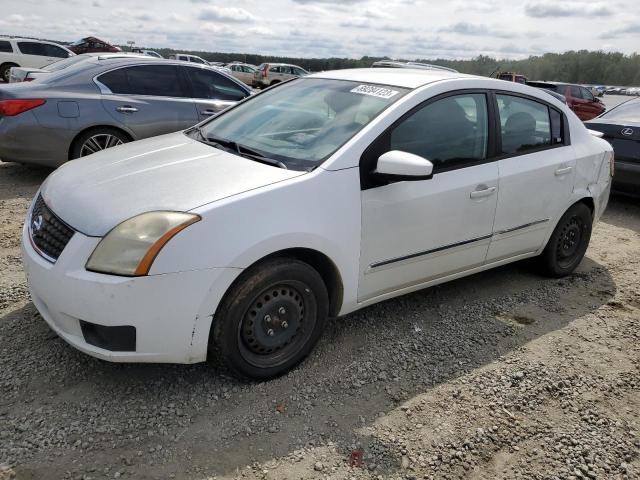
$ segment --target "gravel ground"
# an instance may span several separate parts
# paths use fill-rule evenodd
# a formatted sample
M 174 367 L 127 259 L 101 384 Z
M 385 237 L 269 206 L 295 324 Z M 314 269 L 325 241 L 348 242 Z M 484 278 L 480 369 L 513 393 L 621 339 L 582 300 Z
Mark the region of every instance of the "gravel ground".
M 218 365 L 204 364 L 192 366 L 108 364 L 79 353 L 51 333 L 29 300 L 20 263 L 19 234 L 28 203 L 48 171 L 0 162 L 0 478 L 95 479 L 114 478 L 198 480 L 236 478 L 295 479 L 414 479 L 421 478 L 520 479 L 631 479 L 640 477 L 640 332 L 640 207 L 637 200 L 615 199 L 594 231 L 591 246 L 577 273 L 568 278 L 554 281 L 536 276 L 523 265 L 511 265 L 392 300 L 332 321 L 315 353 L 300 367 L 283 378 L 260 384 L 245 384 L 231 377 Z

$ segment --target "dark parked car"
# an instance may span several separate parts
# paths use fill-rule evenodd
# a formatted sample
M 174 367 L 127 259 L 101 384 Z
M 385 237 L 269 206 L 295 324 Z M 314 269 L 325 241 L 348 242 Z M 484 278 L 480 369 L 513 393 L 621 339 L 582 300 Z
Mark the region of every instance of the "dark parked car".
M 48 75 L 35 82 L 9 84 L 0 86 L 0 157 L 4 161 L 40 164 L 55 167 L 69 160 L 130 141 L 186 129 L 252 94 L 249 88 L 229 75 L 212 67 L 177 61 L 160 60 L 144 56 L 121 56 L 105 55 L 91 58 Z
M 603 138 L 613 145 L 615 157 L 615 171 L 613 181 L 613 189 L 618 192 L 632 195 L 640 196 L 640 99 L 632 99 L 617 106 L 597 118 L 585 123 L 588 129 L 599 131 L 604 134 Z
M 95 37 L 86 37 L 69 45 L 68 48 L 72 51 L 77 54 L 97 52 L 120 52 L 121 50 L 119 47 L 111 45 L 108 43 Z
M 534 87 L 541 88 L 563 95 L 569 108 L 583 121 L 589 120 L 602 114 L 606 109 L 604 105 L 600 99 L 594 96 L 588 88 L 577 85 L 554 82 L 528 81 L 527 84 Z

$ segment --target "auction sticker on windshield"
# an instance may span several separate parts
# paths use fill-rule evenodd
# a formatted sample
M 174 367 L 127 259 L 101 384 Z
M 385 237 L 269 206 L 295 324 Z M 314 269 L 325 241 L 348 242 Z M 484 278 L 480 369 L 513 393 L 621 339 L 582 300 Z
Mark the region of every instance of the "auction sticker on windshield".
M 380 98 L 389 99 L 398 94 L 398 91 L 393 90 L 388 88 L 370 85 L 360 85 L 349 92 L 372 96 Z

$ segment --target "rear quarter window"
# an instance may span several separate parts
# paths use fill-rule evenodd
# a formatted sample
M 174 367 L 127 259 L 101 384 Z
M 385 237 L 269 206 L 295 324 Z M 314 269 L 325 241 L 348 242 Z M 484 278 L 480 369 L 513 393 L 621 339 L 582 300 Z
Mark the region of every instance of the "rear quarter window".
M 0 41 L 0 52 L 5 53 L 13 53 L 13 49 L 11 43 L 8 41 Z

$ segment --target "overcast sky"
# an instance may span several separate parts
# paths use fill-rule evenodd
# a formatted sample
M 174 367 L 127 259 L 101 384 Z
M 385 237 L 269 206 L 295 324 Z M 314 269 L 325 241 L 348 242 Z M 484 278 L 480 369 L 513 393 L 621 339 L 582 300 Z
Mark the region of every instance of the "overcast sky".
M 637 0 L 615 0 L 604 2 L 589 0 L 451 0 L 423 1 L 401 0 L 237 0 L 233 2 L 211 0 L 0 0 L 0 34 L 27 35 L 69 41 L 91 34 L 120 45 L 132 39 L 141 46 L 228 52 L 240 52 L 309 57 L 359 57 L 364 55 L 412 58 L 469 58 L 482 54 L 505 58 L 521 58 L 533 54 L 581 49 L 621 51 L 628 54 L 638 49 L 640 38 L 640 11 Z

